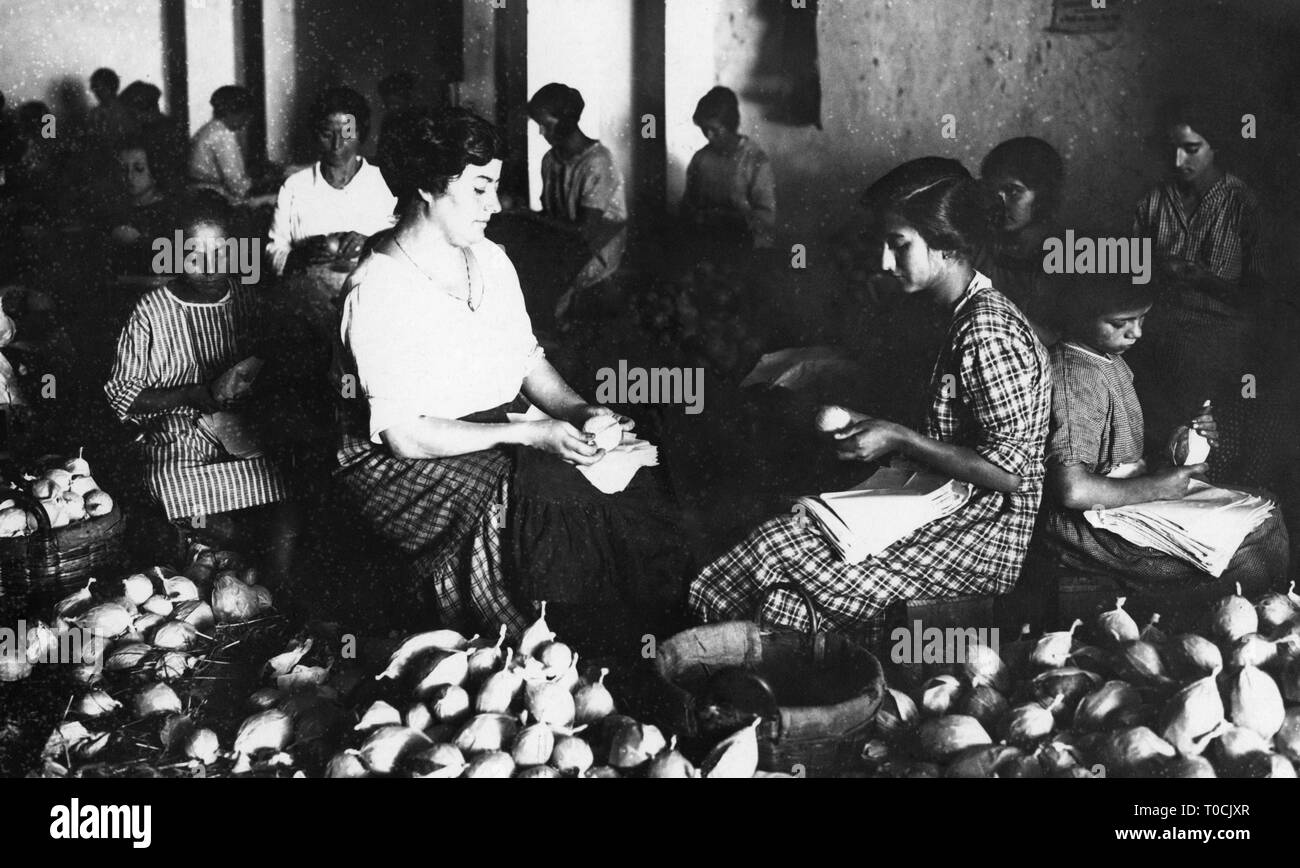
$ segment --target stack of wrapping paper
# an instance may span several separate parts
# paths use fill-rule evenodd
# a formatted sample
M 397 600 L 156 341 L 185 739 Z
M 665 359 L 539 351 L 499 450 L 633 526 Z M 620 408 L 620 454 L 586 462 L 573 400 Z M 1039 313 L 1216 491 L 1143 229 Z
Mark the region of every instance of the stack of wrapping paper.
M 1199 480 L 1191 480 L 1188 495 L 1178 500 L 1157 501 L 1114 508 L 1085 511 L 1085 517 L 1091 526 L 1111 531 L 1133 544 L 1151 548 L 1188 562 L 1215 577 L 1221 576 L 1245 538 L 1267 518 L 1275 506 L 1268 500 L 1248 493 L 1214 487 Z
M 796 503 L 795 512 L 814 523 L 830 546 L 846 563 L 858 563 L 881 552 L 889 546 L 935 520 L 955 512 L 969 501 L 972 491 L 970 484 L 926 471 L 890 467 L 883 468 L 862 484 L 850 490 L 802 498 Z

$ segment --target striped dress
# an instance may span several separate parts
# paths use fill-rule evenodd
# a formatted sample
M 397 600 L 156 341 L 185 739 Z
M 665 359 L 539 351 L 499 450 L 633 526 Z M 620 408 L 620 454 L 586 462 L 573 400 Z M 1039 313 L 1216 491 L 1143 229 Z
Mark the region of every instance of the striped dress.
M 1007 493 L 976 487 L 970 501 L 956 513 L 926 525 L 860 564 L 843 563 L 812 525 L 793 514 L 771 519 L 754 530 L 747 539 L 704 569 L 690 588 L 689 606 L 703 622 L 755 618 L 767 624 L 807 630 L 808 618 L 800 597 L 783 588 L 766 596 L 769 585 L 793 581 L 803 587 L 819 607 L 830 629 L 850 631 L 871 642 L 879 639 L 888 605 L 900 600 L 1009 592 L 1015 585 L 1031 537 L 1042 494 L 1044 449 L 1050 417 L 1051 373 L 1047 355 L 1023 314 L 978 271 L 954 312 L 944 346 L 932 372 L 929 392 L 931 401 L 923 434 L 935 440 L 970 447 L 991 463 L 1022 478 L 1018 491 Z
M 249 288 L 232 282 L 230 291 L 219 302 L 193 303 L 180 300 L 165 286 L 142 295 L 119 338 L 113 370 L 105 388 L 110 405 L 122 421 L 137 425 L 148 490 L 159 500 L 170 520 L 228 512 L 286 500 L 286 484 L 278 468 L 264 456 L 241 460 L 228 454 L 199 410 L 188 405 L 157 413 L 133 414 L 129 408 L 144 389 L 166 389 L 210 381 L 253 353 L 259 319 L 257 300 Z

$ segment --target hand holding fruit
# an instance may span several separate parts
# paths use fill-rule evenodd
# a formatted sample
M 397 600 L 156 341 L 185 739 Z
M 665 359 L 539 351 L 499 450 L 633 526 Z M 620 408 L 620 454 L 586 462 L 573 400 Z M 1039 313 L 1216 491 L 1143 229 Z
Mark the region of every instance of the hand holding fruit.
M 215 400 L 223 407 L 236 402 L 251 393 L 253 379 L 247 367 L 241 363 L 233 366 L 215 379 L 211 385 L 211 392 Z
M 1156 500 L 1176 500 L 1181 499 L 1187 495 L 1191 478 L 1203 478 L 1208 469 L 1208 465 L 1203 463 L 1166 468 L 1151 474 L 1149 478 L 1156 484 Z
M 625 438 L 624 432 L 631 431 L 635 423 L 630 418 L 615 413 L 605 406 L 588 405 L 577 415 L 582 421 L 582 430 L 587 437 L 587 441 L 599 449 L 607 452 L 621 445 Z
M 602 458 L 604 453 L 589 443 L 585 434 L 570 423 L 560 420 L 544 420 L 530 423 L 530 436 L 527 444 L 540 450 L 554 454 L 571 464 L 588 465 L 594 464 Z
M 842 460 L 871 461 L 897 449 L 902 437 L 902 430 L 897 424 L 886 420 L 864 417 L 833 434 L 837 450 L 837 456 Z
M 1219 440 L 1217 424 L 1211 412 L 1211 402 L 1206 400 L 1198 415 L 1187 424 L 1176 428 L 1171 435 L 1168 447 L 1171 460 L 1175 465 L 1198 464 L 1204 462 L 1213 448 L 1217 448 Z
M 1190 427 L 1208 440 L 1211 448 L 1218 448 L 1219 442 L 1217 423 L 1211 412 L 1211 402 L 1207 400 L 1198 413 L 1189 423 Z
M 359 257 L 367 240 L 367 236 L 354 232 L 346 232 L 337 234 L 338 246 L 337 254 L 339 258 L 352 259 Z
M 870 418 L 862 414 L 837 405 L 827 405 L 819 408 L 814 419 L 814 425 L 820 433 L 831 434 L 842 430 L 852 424 Z

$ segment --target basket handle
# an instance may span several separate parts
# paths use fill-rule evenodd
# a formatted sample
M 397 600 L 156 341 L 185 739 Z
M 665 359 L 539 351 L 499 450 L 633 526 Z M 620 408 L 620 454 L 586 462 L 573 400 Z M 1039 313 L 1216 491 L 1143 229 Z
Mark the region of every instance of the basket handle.
M 37 498 L 22 490 L 16 488 L 5 491 L 0 491 L 0 499 L 6 498 L 14 500 L 16 505 L 35 515 L 37 520 L 37 528 L 28 539 L 33 539 L 37 537 L 49 540 L 53 535 L 53 530 L 51 526 L 48 514 Z
M 822 617 L 820 611 L 809 593 L 800 585 L 794 582 L 786 581 L 766 586 L 754 616 L 755 623 L 761 623 L 760 618 L 762 608 L 775 590 L 787 590 L 799 597 L 807 610 L 809 623 L 807 635 L 811 648 L 812 656 L 815 662 L 821 663 L 825 656 L 826 637 L 822 629 Z
M 811 597 L 803 587 L 794 582 L 786 581 L 772 584 L 765 587 L 755 612 L 754 621 L 760 623 L 761 610 L 775 590 L 787 590 L 797 595 L 803 603 L 808 612 L 809 620 L 808 634 L 810 639 L 821 632 L 821 617 L 820 612 Z
M 26 492 L 16 488 L 0 493 L 0 497 L 7 497 L 13 500 L 17 506 L 35 515 L 38 528 L 27 538 L 28 544 L 27 550 L 29 564 L 38 557 L 41 565 L 47 569 L 54 569 L 57 561 L 53 530 L 48 514 L 37 498 Z

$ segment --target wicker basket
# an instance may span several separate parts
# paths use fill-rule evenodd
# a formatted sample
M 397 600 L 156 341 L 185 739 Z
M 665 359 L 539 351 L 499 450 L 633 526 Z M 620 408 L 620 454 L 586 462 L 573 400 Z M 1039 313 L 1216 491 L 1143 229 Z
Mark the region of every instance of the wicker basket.
M 858 763 L 886 687 L 882 667 L 870 652 L 843 635 L 823 632 L 815 605 L 802 588 L 792 583 L 780 583 L 767 588 L 792 590 L 802 598 L 810 614 L 810 632 L 766 629 L 753 622 L 726 622 L 688 629 L 657 646 L 655 668 L 676 700 L 665 724 L 688 737 L 697 739 L 707 727 L 712 704 L 722 699 L 731 707 L 762 715 L 763 723 L 759 726 L 760 770 L 807 776 L 831 776 L 851 771 Z
M 125 523 L 121 511 L 115 506 L 109 514 L 53 529 L 45 510 L 37 499 L 21 491 L 13 490 L 3 494 L 36 518 L 37 529 L 28 536 L 0 540 L 0 599 L 7 609 L 46 610 L 52 603 L 81 588 L 92 575 L 116 571 L 123 564 Z

